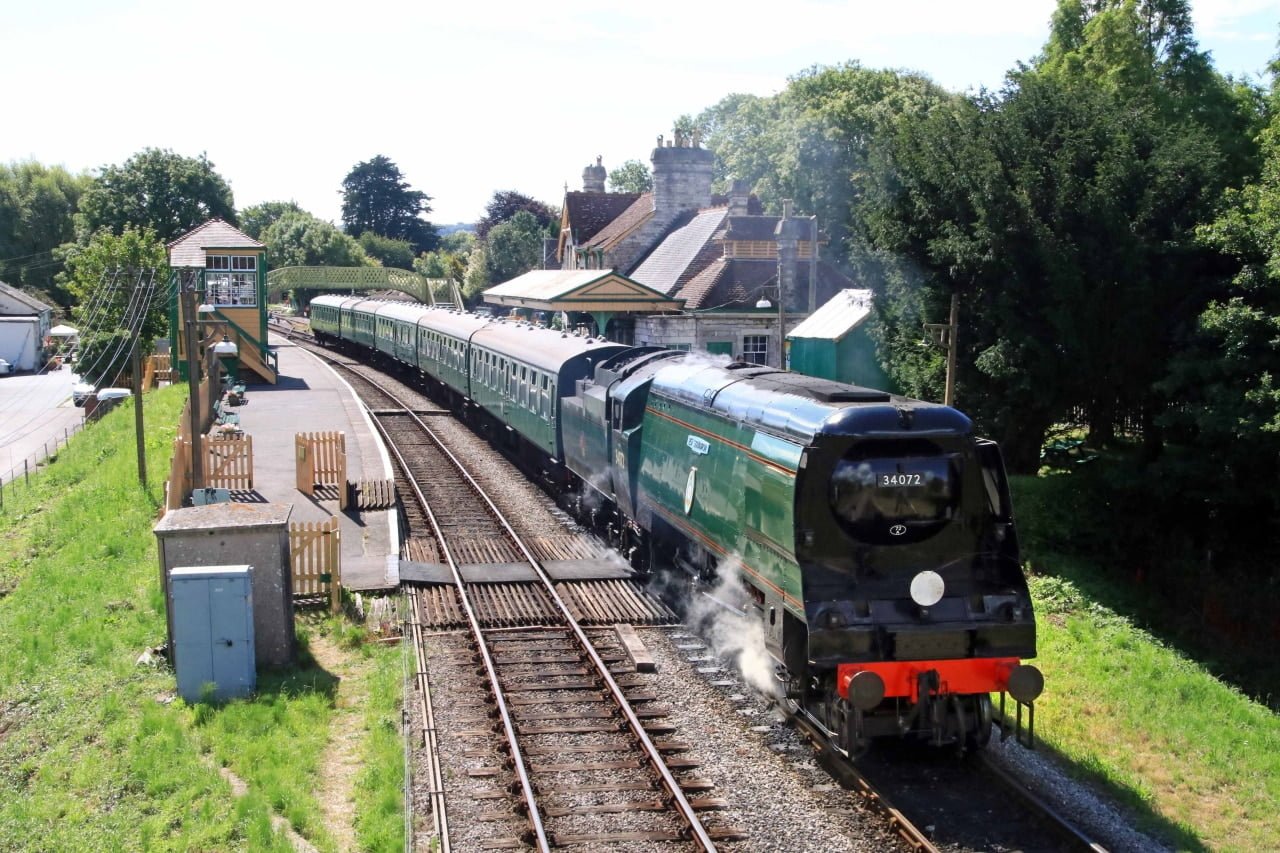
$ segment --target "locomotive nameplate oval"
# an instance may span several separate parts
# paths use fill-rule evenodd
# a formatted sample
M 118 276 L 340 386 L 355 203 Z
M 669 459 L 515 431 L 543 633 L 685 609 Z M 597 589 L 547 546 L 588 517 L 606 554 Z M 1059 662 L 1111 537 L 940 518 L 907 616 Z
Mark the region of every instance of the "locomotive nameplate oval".
M 686 515 L 690 515 L 693 505 L 695 492 L 697 468 L 693 466 L 690 470 L 684 494 L 684 511 Z

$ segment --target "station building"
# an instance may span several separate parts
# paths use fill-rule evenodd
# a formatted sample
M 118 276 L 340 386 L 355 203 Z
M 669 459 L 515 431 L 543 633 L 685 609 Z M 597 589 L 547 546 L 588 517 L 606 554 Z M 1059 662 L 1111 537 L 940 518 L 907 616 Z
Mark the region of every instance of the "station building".
M 0 357 L 9 363 L 14 371 L 26 371 L 37 370 L 44 366 L 49 356 L 49 344 L 53 313 L 53 308 L 18 288 L 0 281 Z

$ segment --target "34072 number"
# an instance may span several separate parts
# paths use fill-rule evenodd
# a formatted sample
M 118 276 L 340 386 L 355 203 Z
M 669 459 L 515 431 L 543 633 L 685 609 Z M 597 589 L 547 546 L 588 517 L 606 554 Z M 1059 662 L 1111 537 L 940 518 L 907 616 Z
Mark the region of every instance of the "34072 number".
M 893 474 L 881 474 L 879 486 L 884 487 L 900 487 L 923 486 L 924 481 L 923 475 L 918 473 L 895 473 Z

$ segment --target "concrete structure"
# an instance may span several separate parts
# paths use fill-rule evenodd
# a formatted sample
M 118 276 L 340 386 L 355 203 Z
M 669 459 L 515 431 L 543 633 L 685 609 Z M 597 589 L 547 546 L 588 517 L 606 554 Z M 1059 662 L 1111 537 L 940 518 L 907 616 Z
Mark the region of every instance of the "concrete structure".
M 174 648 L 176 636 L 171 570 L 182 567 L 252 565 L 253 627 L 256 663 L 260 666 L 287 666 L 294 662 L 296 655 L 288 528 L 292 507 L 286 504 L 264 503 L 225 503 L 171 510 L 154 528 L 158 543 L 161 574 L 168 610 L 168 632 L 170 648 Z
M 849 289 L 840 292 L 802 323 L 792 329 L 788 335 L 790 369 L 813 376 L 889 391 L 897 391 L 876 357 L 876 344 L 868 328 L 871 319 L 873 295 L 870 290 Z
M 15 371 L 33 371 L 43 367 L 48 357 L 49 347 L 49 336 L 52 325 L 53 308 L 16 287 L 0 282 L 0 357 L 10 363 Z

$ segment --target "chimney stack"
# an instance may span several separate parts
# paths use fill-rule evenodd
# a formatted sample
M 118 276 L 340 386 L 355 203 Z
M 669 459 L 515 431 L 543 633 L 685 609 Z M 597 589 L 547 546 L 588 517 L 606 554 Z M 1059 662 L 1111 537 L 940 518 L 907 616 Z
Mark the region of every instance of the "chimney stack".
M 658 145 L 651 154 L 655 219 L 667 224 L 683 212 L 698 210 L 709 206 L 711 201 L 711 186 L 714 174 L 714 154 L 701 147 L 698 133 L 689 138 L 679 132 L 674 140 L 664 140 L 660 136 Z
M 728 216 L 744 216 L 749 214 L 749 202 L 751 187 L 749 182 L 741 180 L 734 180 L 731 185 L 729 195 Z
M 605 186 L 607 172 L 602 163 L 602 155 L 598 155 L 594 166 L 590 165 L 583 169 L 583 192 L 597 192 L 602 193 L 606 191 Z
M 798 244 L 801 238 L 807 235 L 810 223 L 792 217 L 792 201 L 787 199 L 782 202 L 783 211 L 781 219 L 775 229 L 775 236 L 778 247 L 778 278 L 780 293 L 783 303 L 790 310 L 796 310 L 797 303 L 797 272 Z

